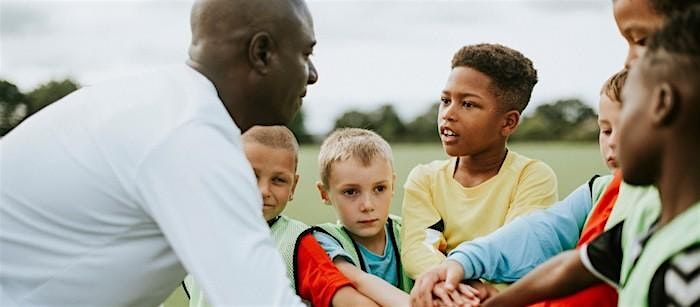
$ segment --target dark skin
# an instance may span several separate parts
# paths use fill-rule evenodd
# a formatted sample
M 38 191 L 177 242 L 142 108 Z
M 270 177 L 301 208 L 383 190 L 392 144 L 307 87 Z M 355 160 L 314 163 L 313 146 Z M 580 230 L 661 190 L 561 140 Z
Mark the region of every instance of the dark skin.
M 258 1 L 234 0 L 199 0 L 194 3 L 191 17 L 192 37 L 187 64 L 207 77 L 214 85 L 222 102 L 230 115 L 242 132 L 254 125 L 263 125 L 286 124 L 291 120 L 301 105 L 301 99 L 306 93 L 306 85 L 314 84 L 318 77 L 315 67 L 308 57 L 312 53 L 315 40 L 311 16 L 303 1 L 262 0 Z
M 625 87 L 622 93 L 624 99 L 631 104 L 628 108 L 623 107 L 620 115 L 622 129 L 634 127 L 639 130 L 621 133 L 619 143 L 626 150 L 621 149 L 622 170 L 626 182 L 639 185 L 652 184 L 658 187 L 663 206 L 659 223 L 661 228 L 700 199 L 700 161 L 696 158 L 700 148 L 698 136 L 700 125 L 697 121 L 700 117 L 700 94 L 697 89 L 698 79 L 697 63 L 687 56 L 672 54 L 660 49 L 643 61 L 631 71 L 633 83 Z M 646 140 L 640 142 L 638 136 L 644 132 Z M 639 118 L 645 119 L 639 124 Z M 638 154 L 641 150 L 646 154 Z
M 443 138 L 443 144 L 448 155 L 459 156 L 458 164 L 455 170 L 454 179 L 465 187 L 472 187 L 480 184 L 498 174 L 507 152 L 506 142 L 510 134 L 514 132 L 521 116 L 518 111 L 504 109 L 504 104 L 495 94 L 496 89 L 490 77 L 474 69 L 467 67 L 455 67 L 451 72 L 442 94 L 438 118 L 438 130 L 442 135 L 446 128 L 452 131 L 457 135 L 453 140 Z
M 661 49 L 650 55 L 644 55 L 638 64 L 633 67 L 622 93 L 623 106 L 620 116 L 619 150 L 621 168 L 626 182 L 637 185 L 653 184 L 658 188 L 662 204 L 662 209 L 658 227 L 663 227 L 700 200 L 700 161 L 696 158 L 700 148 L 700 141 L 697 136 L 700 131 L 700 97 L 697 87 L 698 82 L 697 57 L 694 64 L 684 55 L 672 55 Z M 502 293 L 485 302 L 482 306 L 518 306 L 530 304 L 544 299 L 569 295 L 600 281 L 585 268 L 577 251 L 568 251 L 557 256 L 531 272 Z

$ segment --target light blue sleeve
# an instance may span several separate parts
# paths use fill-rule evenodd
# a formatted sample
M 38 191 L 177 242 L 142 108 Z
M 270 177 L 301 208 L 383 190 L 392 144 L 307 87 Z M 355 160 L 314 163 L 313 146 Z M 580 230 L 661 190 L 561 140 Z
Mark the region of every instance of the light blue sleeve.
M 331 236 L 325 233 L 317 231 L 313 231 L 313 235 L 327 254 L 330 259 L 333 260 L 337 257 L 344 257 L 346 261 L 354 265 L 355 265 L 350 256 L 343 248 L 341 244 L 337 240 Z
M 556 203 L 547 209 L 536 211 L 530 214 L 517 218 L 490 234 L 459 245 L 448 254 L 448 259 L 455 260 L 463 266 L 465 274 L 465 279 L 474 279 L 481 278 L 495 282 L 514 282 L 545 261 L 563 251 L 574 248 L 579 238 L 581 230 L 592 207 L 591 193 L 588 184 L 583 184 L 563 200 Z

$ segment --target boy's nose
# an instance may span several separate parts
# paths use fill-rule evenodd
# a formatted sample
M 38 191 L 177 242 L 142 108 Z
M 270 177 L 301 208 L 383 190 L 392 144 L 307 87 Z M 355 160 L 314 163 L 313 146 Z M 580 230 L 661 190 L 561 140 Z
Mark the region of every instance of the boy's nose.
M 360 206 L 361 213 L 362 212 L 370 212 L 374 211 L 374 207 L 372 199 L 368 196 L 364 196 L 362 200 Z
M 447 106 L 445 106 L 440 108 L 440 114 L 439 118 L 446 121 L 453 121 L 454 119 L 454 114 L 452 106 L 455 104 L 451 104 Z
M 258 185 L 261 195 L 263 199 L 267 198 L 271 196 L 270 190 L 268 184 L 264 183 L 259 183 Z

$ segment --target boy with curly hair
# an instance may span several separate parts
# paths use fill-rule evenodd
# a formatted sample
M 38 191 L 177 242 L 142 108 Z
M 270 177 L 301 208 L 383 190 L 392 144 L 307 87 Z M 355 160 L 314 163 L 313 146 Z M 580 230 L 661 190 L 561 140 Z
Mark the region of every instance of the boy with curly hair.
M 527 105 L 533 88 L 537 81 L 537 73 L 530 60 L 517 51 L 499 44 L 479 44 L 462 47 L 452 58 L 452 69 L 442 94 L 438 118 L 438 128 L 443 147 L 450 158 L 415 167 L 406 181 L 402 212 L 404 224 L 401 234 L 402 240 L 401 254 L 406 272 L 414 278 L 445 260 L 447 253 L 461 243 L 488 234 L 517 217 L 538 208 L 546 208 L 557 200 L 557 182 L 553 170 L 543 162 L 525 157 L 507 148 L 506 144 L 509 136 L 514 133 L 519 123 L 521 114 Z

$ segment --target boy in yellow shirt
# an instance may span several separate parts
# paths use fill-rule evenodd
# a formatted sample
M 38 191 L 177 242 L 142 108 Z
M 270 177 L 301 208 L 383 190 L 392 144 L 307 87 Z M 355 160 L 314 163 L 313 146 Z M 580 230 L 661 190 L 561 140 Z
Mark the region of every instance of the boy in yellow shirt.
M 405 186 L 402 214 L 404 226 L 401 232 L 401 255 L 406 272 L 413 278 L 446 260 L 446 253 L 461 243 L 488 234 L 518 216 L 536 209 L 548 207 L 557 200 L 557 184 L 554 172 L 543 162 L 531 159 L 509 150 L 506 146 L 507 139 L 517 128 L 521 113 L 527 105 L 533 88 L 537 81 L 537 74 L 530 60 L 517 51 L 499 44 L 479 44 L 462 47 L 452 58 L 452 69 L 442 94 L 438 118 L 438 131 L 444 148 L 450 159 L 417 166 L 410 173 Z

